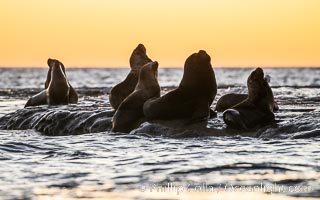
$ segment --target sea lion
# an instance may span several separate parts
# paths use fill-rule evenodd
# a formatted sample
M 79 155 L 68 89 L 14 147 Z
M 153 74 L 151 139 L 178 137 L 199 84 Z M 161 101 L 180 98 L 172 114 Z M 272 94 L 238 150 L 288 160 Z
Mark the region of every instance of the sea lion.
M 66 78 L 67 76 L 65 70 L 65 65 L 64 67 L 63 63 L 58 60 L 49 58 L 47 61 L 47 63 L 49 67 L 48 73 L 47 74 L 47 78 L 45 84 L 45 88 L 46 90 L 51 80 L 51 73 L 52 67 L 54 63 L 55 62 L 59 62 L 60 65 L 62 69 L 65 76 Z M 78 102 L 78 95 L 76 91 L 71 85 L 69 81 L 68 80 L 69 87 L 70 85 L 69 99 L 69 103 L 73 104 L 77 104 Z
M 245 100 L 229 109 L 226 110 L 223 114 L 223 119 L 225 123 L 229 126 L 236 128 L 245 129 L 250 129 L 273 121 L 275 117 L 273 113 L 274 111 L 274 104 L 275 106 L 274 97 L 272 91 L 267 81 L 264 77 L 264 73 L 261 68 L 257 68 L 252 72 L 248 78 L 247 82 L 248 92 L 248 96 Z
M 27 107 L 34 106 L 43 105 L 47 104 L 47 90 L 44 90 L 35 95 L 30 98 L 27 102 L 24 107 L 26 108 Z
M 210 107 L 217 93 L 217 86 L 214 72 L 210 62 L 211 62 L 210 56 L 205 51 L 201 50 L 199 52 L 193 54 L 187 58 L 184 67 L 184 72 L 183 77 L 178 87 L 159 98 L 150 99 L 145 103 L 143 108 L 144 114 L 149 120 L 162 119 L 162 120 L 179 119 L 185 119 L 190 120 L 186 123 L 194 122 L 200 120 L 207 119 L 210 115 Z
M 113 87 L 110 92 L 109 97 L 109 101 L 111 106 L 116 110 L 124 99 L 131 94 L 134 90 L 138 81 L 141 68 L 146 64 L 153 61 L 147 56 L 145 47 L 143 44 L 139 44 L 134 50 L 130 58 L 130 65 L 131 69 L 125 80 Z
M 234 93 L 230 93 L 221 97 L 217 102 L 215 110 L 219 112 L 223 112 L 228 109 L 231 108 L 236 105 L 240 103 L 246 99 L 248 98 L 248 94 L 240 94 Z M 276 101 L 274 99 L 274 111 L 278 111 L 279 109 L 279 107 Z
M 67 104 L 69 103 L 69 99 L 70 87 L 67 79 L 63 70 L 63 68 L 60 62 L 58 61 L 53 61 L 53 63 L 51 66 L 51 80 L 46 90 L 47 92 L 47 101 L 48 105 L 56 105 Z
M 248 94 L 228 93 L 230 94 L 223 95 L 218 101 L 217 101 L 215 110 L 219 112 L 223 112 L 228 109 L 240 103 L 246 99 L 248 98 Z M 278 111 L 279 109 L 277 102 L 274 99 L 274 111 Z M 270 83 L 271 77 L 268 75 L 267 75 L 263 78 L 269 83 Z
M 135 128 L 139 126 L 139 120 L 144 117 L 143 112 L 143 104 L 149 99 L 155 97 L 160 97 L 160 87 L 157 79 L 158 67 L 158 62 L 150 62 L 143 66 L 139 74 L 139 79 L 137 84 L 133 92 L 121 103 L 113 117 L 112 122 L 112 130 L 116 132 L 128 132 Z
M 223 96 L 217 101 L 215 110 L 218 112 L 222 112 L 240 103 L 246 99 L 247 99 L 248 95 L 249 94 L 241 94 L 231 93 Z
M 25 107 L 42 105 L 49 104 L 47 105 L 68 104 L 70 101 L 70 85 L 65 75 L 64 68 L 63 64 L 57 60 L 52 59 L 48 59 L 48 65 L 50 62 L 50 67 L 49 72 L 51 72 L 47 74 L 47 78 L 46 83 L 45 85 L 46 89 L 35 95 L 28 100 L 25 106 Z M 50 81 L 48 83 L 48 77 Z M 77 99 L 77 94 L 76 97 Z M 73 101 L 74 103 L 74 98 Z

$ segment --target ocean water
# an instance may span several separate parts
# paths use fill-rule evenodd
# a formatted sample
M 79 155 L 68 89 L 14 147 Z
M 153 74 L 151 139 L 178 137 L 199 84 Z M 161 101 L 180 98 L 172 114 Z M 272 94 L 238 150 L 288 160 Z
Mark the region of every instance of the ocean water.
M 302 199 L 320 198 L 320 69 L 296 68 L 277 69 L 267 68 L 264 72 L 271 77 L 271 86 L 280 109 L 276 114 L 276 123 L 248 132 L 227 129 L 223 122 L 220 114 L 215 118 L 209 120 L 205 127 L 176 127 L 145 123 L 129 134 L 121 134 L 108 131 L 71 135 L 66 134 L 58 136 L 44 134 L 34 129 L 8 130 L 0 130 L 0 199 L 152 199 Z M 40 108 L 44 110 L 65 110 L 75 112 L 100 112 L 111 110 L 107 94 L 111 87 L 125 78 L 129 69 L 67 69 L 67 74 L 71 84 L 80 92 L 79 104 L 75 105 L 50 108 L 46 106 Z M 0 69 L 0 125 L 17 110 L 22 109 L 28 98 L 43 88 L 47 69 L 33 69 Z M 211 108 L 221 96 L 230 92 L 246 93 L 246 80 L 252 69 L 215 69 L 218 86 L 218 94 Z M 178 85 L 183 73 L 183 69 L 159 69 L 159 82 L 164 93 Z

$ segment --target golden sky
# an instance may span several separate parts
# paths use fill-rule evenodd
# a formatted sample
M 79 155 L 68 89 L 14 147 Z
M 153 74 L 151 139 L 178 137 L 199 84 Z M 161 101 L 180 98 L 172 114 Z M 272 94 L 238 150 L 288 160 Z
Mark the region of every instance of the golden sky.
M 320 66 L 320 0 L 13 0 L 0 0 L 0 66 L 12 66 L 21 67 L 25 66 L 44 67 L 48 57 L 60 59 L 67 67 L 115 67 L 128 66 L 129 57 L 132 51 L 139 42 L 145 44 L 149 56 L 154 60 L 159 61 L 161 67 L 176 67 L 183 66 L 185 59 L 192 53 L 201 49 L 205 50 L 212 56 L 212 65 L 222 67 L 265 66 Z

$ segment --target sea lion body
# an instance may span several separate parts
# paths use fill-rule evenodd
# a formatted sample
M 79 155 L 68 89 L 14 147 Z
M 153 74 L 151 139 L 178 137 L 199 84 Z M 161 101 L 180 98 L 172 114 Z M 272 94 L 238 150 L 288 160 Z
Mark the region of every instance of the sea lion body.
M 139 44 L 134 50 L 130 58 L 130 65 L 131 69 L 125 80 L 113 87 L 110 92 L 109 96 L 109 100 L 110 104 L 116 111 L 118 107 L 119 107 L 123 100 L 127 97 L 134 91 L 137 84 L 138 83 L 139 75 L 141 68 L 146 64 L 153 61 L 147 56 L 146 51 L 146 49 L 143 44 Z
M 73 89 L 68 80 L 65 73 L 65 68 L 63 64 L 59 61 L 54 59 L 48 59 L 49 70 L 48 71 L 47 78 L 45 84 L 45 89 L 39 93 L 31 97 L 26 103 L 25 107 L 43 105 L 47 104 L 49 105 L 53 105 L 73 103 L 77 103 L 78 99 L 77 92 Z
M 55 62 L 59 62 L 59 63 L 66 78 L 67 78 L 65 70 L 65 66 L 60 61 L 55 59 L 51 59 L 49 58 L 47 62 L 49 69 L 47 74 L 47 78 L 45 84 L 45 89 L 47 89 L 49 85 L 51 80 L 51 75 L 52 67 L 54 63 Z M 69 103 L 73 104 L 77 104 L 78 102 L 78 95 L 76 91 L 71 85 L 69 81 L 68 82 L 70 88 L 69 95 Z
M 121 103 L 113 117 L 112 124 L 112 130 L 116 132 L 128 132 L 130 131 L 139 125 L 139 120 L 144 117 L 143 110 L 143 104 L 149 99 L 155 97 L 160 97 L 160 87 L 157 80 L 157 76 L 158 62 L 151 62 L 142 67 L 140 72 L 139 79 L 138 83 L 133 92 Z
M 47 91 L 47 101 L 48 105 L 53 105 L 68 104 L 69 102 L 69 97 L 70 87 L 67 79 L 60 63 L 59 62 L 55 62 L 51 70 L 51 80 L 48 86 Z
M 242 102 L 248 98 L 248 94 L 243 94 L 231 93 L 223 96 L 217 101 L 216 108 L 215 110 L 219 112 L 223 112 L 228 109 L 231 108 L 236 105 Z M 273 111 L 278 111 L 279 109 L 279 107 L 276 101 L 274 99 L 274 106 Z
M 223 112 L 228 109 L 242 102 L 248 98 L 248 94 L 229 93 L 229 94 L 224 95 L 217 101 L 215 110 L 219 112 Z M 274 106 L 273 110 L 276 111 L 280 110 L 279 109 L 279 107 L 276 101 L 274 99 Z M 271 77 L 268 75 L 267 75 L 263 78 L 269 83 L 270 83 Z
M 127 96 L 129 96 L 134 90 L 138 82 L 139 76 L 139 71 L 137 70 L 131 70 L 125 79 L 125 80 L 113 87 L 112 88 L 109 95 L 109 100 L 111 107 L 115 109 L 116 110 Z
M 25 107 L 36 106 L 40 105 L 44 105 L 47 104 L 47 90 L 44 90 L 39 93 L 33 96 L 29 99 L 25 105 Z
M 275 119 L 274 113 L 273 115 L 275 104 L 274 97 L 271 89 L 266 79 L 265 81 L 263 70 L 260 68 L 256 68 L 250 75 L 247 82 L 248 90 L 248 96 L 245 100 L 229 109 L 226 110 L 223 114 L 223 118 L 225 123 L 229 126 L 236 128 L 245 129 L 249 129 L 269 123 Z
M 264 112 L 260 110 L 257 110 L 245 108 L 235 108 L 226 110 L 223 116 L 223 118 L 226 124 L 234 128 L 247 129 L 251 129 L 255 127 L 259 127 L 259 126 L 268 124 L 269 123 L 275 119 L 274 113 L 270 112 Z
M 217 101 L 216 108 L 215 110 L 219 112 L 222 112 L 240 103 L 246 99 L 248 98 L 248 94 L 241 94 L 231 93 L 223 96 Z
M 181 82 L 178 88 L 172 91 L 171 91 L 159 98 L 149 99 L 144 105 L 143 111 L 145 116 L 150 120 L 158 119 L 163 120 L 177 119 L 186 118 L 190 120 L 190 122 L 208 118 L 210 114 L 210 106 L 212 103 L 217 92 L 217 88 L 215 75 L 210 62 L 211 60 L 210 56 L 205 51 L 201 50 L 197 53 L 193 54 L 187 58 L 184 68 L 184 74 Z

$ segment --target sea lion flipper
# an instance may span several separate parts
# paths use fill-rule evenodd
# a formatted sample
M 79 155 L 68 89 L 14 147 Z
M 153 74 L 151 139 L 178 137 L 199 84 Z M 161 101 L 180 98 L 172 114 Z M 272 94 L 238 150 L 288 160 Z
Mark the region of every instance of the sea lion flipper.
M 196 104 L 196 107 L 193 113 L 191 118 L 188 122 L 188 124 L 195 123 L 208 120 L 208 119 L 210 115 L 210 109 L 209 104 L 207 99 L 203 98 L 204 99 L 199 99 Z
M 278 111 L 279 109 L 279 108 L 278 104 L 275 100 L 274 103 L 273 111 Z
M 69 93 L 69 100 L 68 98 L 69 103 L 73 104 L 77 104 L 78 102 L 78 95 L 75 89 L 69 84 L 70 88 Z
M 248 129 L 247 125 L 246 124 L 243 120 L 242 118 L 243 118 L 238 110 L 232 109 L 227 109 L 223 114 L 223 119 L 225 123 L 229 126 L 236 128 L 244 129 Z
M 47 92 L 48 91 L 44 90 L 35 95 L 30 98 L 27 102 L 24 107 L 26 107 L 24 108 L 32 106 L 45 105 L 47 102 Z
M 217 112 L 210 108 L 210 116 L 209 117 L 210 119 L 213 118 L 217 117 Z

